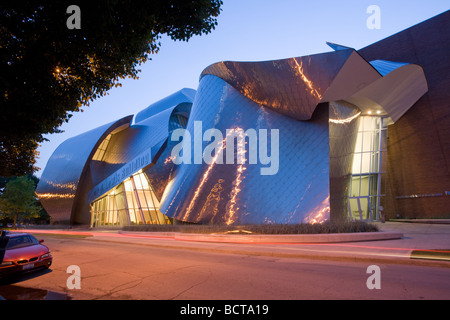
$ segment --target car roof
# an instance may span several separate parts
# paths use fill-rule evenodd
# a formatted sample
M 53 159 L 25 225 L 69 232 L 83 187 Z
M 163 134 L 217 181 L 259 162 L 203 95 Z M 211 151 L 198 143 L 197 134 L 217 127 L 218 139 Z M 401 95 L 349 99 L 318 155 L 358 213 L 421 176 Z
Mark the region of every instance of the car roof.
M 22 232 L 18 233 L 14 233 L 8 232 L 6 235 L 6 236 L 11 237 L 15 237 L 19 236 L 30 235 L 30 234 Z

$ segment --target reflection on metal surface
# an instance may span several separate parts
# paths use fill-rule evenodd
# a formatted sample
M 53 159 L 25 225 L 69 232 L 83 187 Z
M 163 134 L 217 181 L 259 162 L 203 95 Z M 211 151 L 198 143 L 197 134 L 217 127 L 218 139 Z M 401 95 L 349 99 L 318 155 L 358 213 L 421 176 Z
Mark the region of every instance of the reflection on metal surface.
M 213 168 L 217 163 L 217 159 L 222 156 L 226 141 L 227 137 L 226 139 L 225 137 L 221 143 L 219 143 L 219 149 L 216 154 L 213 158 L 211 163 L 209 164 L 207 169 L 203 175 L 202 179 L 201 179 L 199 184 L 194 193 L 194 195 L 189 205 L 185 214 L 185 218 L 189 221 L 189 216 L 198 197 L 203 186 L 208 179 Z
M 83 223 L 91 219 L 86 208 L 94 201 L 96 217 L 105 222 L 99 206 L 107 205 L 96 201 L 116 189 L 126 193 L 136 189 L 132 185 L 136 172 L 146 177 L 162 213 L 172 219 L 194 223 L 240 224 L 255 223 L 320 223 L 328 219 L 344 219 L 349 206 L 348 193 L 351 186 L 352 164 L 361 116 L 372 113 L 396 121 L 428 90 L 422 67 L 415 65 L 377 60 L 369 63 L 352 48 L 331 44 L 337 51 L 301 57 L 259 62 L 220 62 L 207 67 L 201 74 L 198 90 L 184 89 L 151 105 L 136 115 L 134 124 L 118 121 L 69 140 L 62 144 L 51 158 L 42 177 L 38 194 L 54 221 L 67 221 Z M 185 152 L 194 155 L 194 164 L 185 163 L 170 151 L 178 144 L 170 139 L 172 133 L 181 127 L 186 129 L 183 141 L 198 132 L 204 140 L 204 132 L 211 128 L 228 134 L 217 139 L 214 154 L 205 162 L 195 160 L 204 156 L 208 141 L 202 140 L 199 145 L 192 144 Z M 266 154 L 259 153 L 259 162 L 254 161 L 250 138 L 246 133 L 249 129 L 268 131 L 267 140 L 275 143 L 267 144 Z M 135 205 L 128 207 L 128 215 L 110 221 L 148 222 L 137 197 Z M 277 171 L 272 175 L 262 175 L 266 164 L 260 157 L 270 155 L 277 155 Z M 236 135 L 238 146 L 227 146 L 228 135 Z M 224 153 L 232 156 L 235 161 L 223 163 Z M 195 122 L 201 122 L 200 130 L 195 127 Z M 266 145 L 258 144 L 258 151 Z M 148 156 L 141 162 L 143 154 Z
M 150 165 L 154 161 L 169 133 L 169 120 L 175 109 L 181 115 L 188 115 L 194 90 L 184 89 L 170 98 L 164 99 L 164 103 L 158 102 L 150 106 L 141 113 L 139 118 L 141 121 L 131 126 L 132 115 L 67 140 L 59 146 L 50 159 L 43 173 L 36 192 L 44 207 L 51 217 L 53 222 L 89 224 L 91 220 L 89 205 L 91 201 L 96 200 L 89 197 L 89 192 L 115 173 L 119 172 L 121 175 L 115 186 L 146 165 Z M 141 162 L 140 156 L 143 152 L 151 154 L 153 158 Z M 98 187 L 97 197 L 108 190 Z M 184 105 L 177 109 L 180 104 Z
M 435 197 L 439 197 L 444 196 L 444 193 L 435 193 L 431 194 L 416 194 L 404 196 L 397 196 L 394 198 L 399 199 L 411 199 L 418 198 Z
M 303 64 L 302 60 L 300 60 L 300 64 L 295 58 L 291 60 L 294 63 L 300 77 L 309 89 L 310 94 L 316 98 L 320 100 L 322 96 L 314 87 L 314 85 L 311 80 L 309 80 L 305 73 L 303 69 Z
M 250 165 L 246 156 L 249 145 L 245 144 L 242 154 L 235 153 L 236 158 L 244 156 L 246 162 L 229 164 L 180 165 L 161 202 L 161 211 L 170 217 L 187 222 L 229 224 L 261 223 L 270 220 L 276 223 L 291 223 L 302 222 L 306 214 L 318 206 L 328 197 L 329 189 L 328 173 L 329 169 L 328 109 L 326 105 L 318 110 L 310 121 L 297 121 L 268 109 L 261 112 L 261 106 L 247 98 L 221 79 L 207 74 L 201 79 L 196 99 L 191 111 L 187 129 L 193 136 L 194 122 L 201 119 L 204 128 L 214 128 L 224 132 L 243 132 L 249 128 L 265 128 L 269 132 L 273 129 L 280 129 L 279 149 L 280 157 L 280 168 L 277 174 L 270 176 L 262 176 L 260 170 L 264 165 L 260 163 Z M 309 184 L 308 192 L 299 206 L 299 198 Z M 267 153 L 271 153 L 270 143 Z M 220 149 L 216 156 L 225 150 Z
M 88 190 L 89 185 L 85 185 L 86 180 L 84 178 L 89 168 L 90 161 L 98 146 L 108 134 L 117 128 L 131 121 L 131 117 L 126 117 L 117 121 L 110 123 L 67 140 L 58 147 L 51 157 L 42 175 L 39 183 L 37 187 L 36 192 L 42 204 L 54 221 L 68 223 L 74 219 L 76 214 L 78 204 L 77 197 L 83 197 Z M 89 213 L 88 206 L 80 207 L 80 210 L 85 210 Z
M 330 197 L 327 197 L 321 204 L 307 215 L 304 220 L 304 223 L 314 224 L 319 223 L 319 224 L 324 222 L 330 219 Z
M 179 105 L 183 103 L 188 102 L 192 103 L 194 99 L 196 92 L 194 89 L 185 88 L 175 93 L 152 104 L 148 107 L 138 113 L 135 118 L 135 122 L 138 123 L 170 108 Z
M 246 169 L 244 165 L 245 161 L 241 162 L 237 160 L 238 166 L 236 172 L 236 177 L 233 183 L 233 188 L 231 192 L 231 197 L 227 205 L 226 212 L 227 212 L 225 224 L 229 225 L 233 224 L 236 220 L 235 216 L 239 208 L 237 205 L 238 195 L 241 190 L 240 187 L 243 178 L 243 174 Z M 238 133 L 241 137 L 241 139 L 238 138 L 238 143 L 236 155 L 237 159 L 241 158 L 245 159 L 245 154 L 246 152 L 244 144 L 244 132 L 242 128 L 236 128 L 232 130 L 231 129 L 230 133 Z
M 357 118 L 361 115 L 361 112 L 358 112 L 358 113 L 352 116 L 348 117 L 344 119 L 329 119 L 330 122 L 336 124 L 344 124 L 349 123 L 356 119 Z
M 201 77 L 208 75 L 214 75 L 222 79 L 231 85 L 245 96 L 260 105 L 298 120 L 309 120 L 325 92 L 348 59 L 352 56 L 353 50 L 344 50 L 342 51 L 280 60 L 259 62 L 233 62 L 229 61 L 216 63 L 203 70 Z
M 329 113 L 330 121 L 329 125 L 330 145 L 330 207 L 334 219 L 345 219 L 348 207 L 348 192 L 351 182 L 352 166 L 361 113 L 357 107 L 344 101 L 329 102 Z

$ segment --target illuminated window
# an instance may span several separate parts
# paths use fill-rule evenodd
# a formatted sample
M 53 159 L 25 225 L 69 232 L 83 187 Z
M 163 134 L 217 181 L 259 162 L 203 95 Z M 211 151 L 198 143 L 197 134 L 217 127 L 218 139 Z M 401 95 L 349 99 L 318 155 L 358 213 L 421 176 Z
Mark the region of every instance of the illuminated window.
M 102 197 L 91 204 L 92 211 L 91 224 L 94 227 L 119 226 L 128 225 L 151 224 L 167 224 L 171 223 L 167 217 L 159 211 L 159 202 L 144 172 L 140 171 L 131 177 L 126 179 L 118 186 Z
M 92 160 L 101 161 L 102 161 L 106 152 L 106 150 L 108 146 L 112 135 L 110 133 L 102 142 L 98 148 L 97 149 L 92 159 Z
M 352 180 L 349 192 L 349 215 L 351 219 L 364 220 L 379 220 L 379 211 L 381 192 L 381 176 L 383 172 L 381 168 L 383 156 L 386 152 L 385 148 L 386 130 L 385 119 L 382 117 L 372 117 L 361 117 L 353 160 Z

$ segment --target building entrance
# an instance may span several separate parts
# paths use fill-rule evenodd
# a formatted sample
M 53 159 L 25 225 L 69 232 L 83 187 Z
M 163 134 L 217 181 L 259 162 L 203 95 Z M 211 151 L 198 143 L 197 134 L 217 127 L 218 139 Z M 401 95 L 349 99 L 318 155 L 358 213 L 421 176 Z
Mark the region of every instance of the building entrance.
M 352 178 L 351 185 L 349 191 L 349 202 L 348 215 L 351 220 L 380 221 L 380 198 L 384 195 L 382 191 L 381 179 L 383 174 L 382 169 L 382 160 L 386 153 L 387 122 L 386 118 L 375 116 L 364 116 L 360 118 L 360 123 L 353 161 Z

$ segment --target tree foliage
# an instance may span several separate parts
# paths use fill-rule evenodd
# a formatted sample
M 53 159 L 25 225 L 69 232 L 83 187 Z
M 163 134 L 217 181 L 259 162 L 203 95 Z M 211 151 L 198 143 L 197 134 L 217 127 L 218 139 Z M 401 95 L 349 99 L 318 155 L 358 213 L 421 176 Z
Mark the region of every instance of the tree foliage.
M 0 197 L 0 218 L 10 218 L 14 220 L 14 228 L 19 218 L 30 218 L 39 217 L 42 208 L 37 205 L 37 201 L 35 193 L 35 183 L 26 176 L 22 176 L 11 179 L 6 185 Z
M 74 2 L 47 0 L 39 1 L 22 0 L 18 1 L 3 1 L 0 5 L 0 102 L 1 106 L 0 121 L 0 176 L 21 175 L 35 171 L 36 148 L 45 140 L 42 135 L 59 132 L 60 125 L 69 120 L 73 112 L 77 112 L 94 100 L 104 95 L 114 86 L 120 86 L 120 80 L 128 77 L 136 79 L 139 71 L 138 67 L 159 50 L 161 35 L 166 34 L 174 40 L 188 41 L 194 35 L 208 34 L 216 27 L 222 0 L 112 0 L 78 1 Z M 69 29 L 66 24 L 70 16 L 66 9 L 75 2 L 81 10 L 81 29 Z

